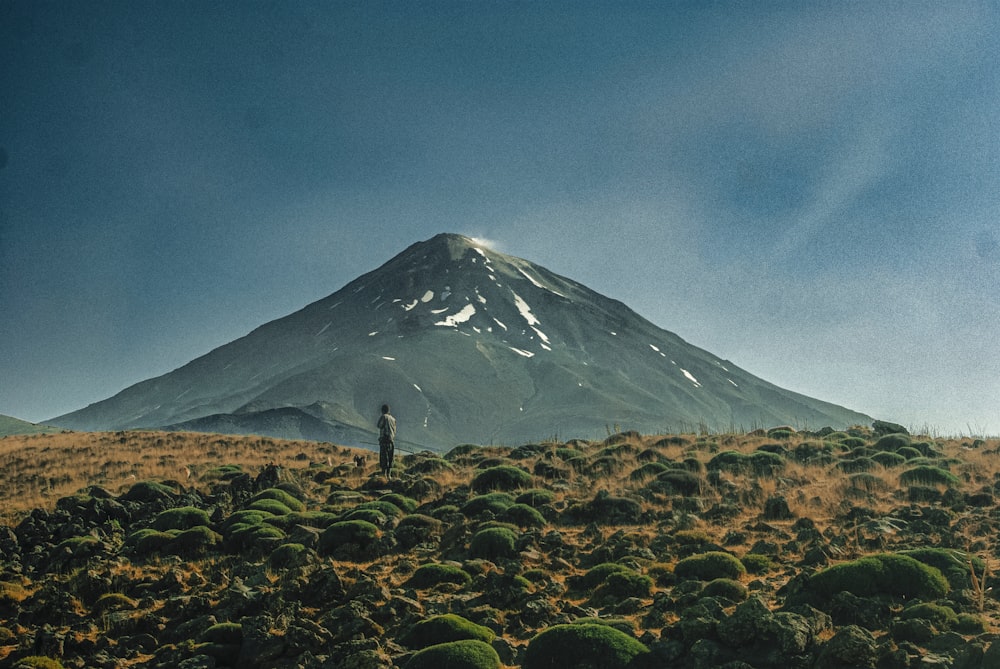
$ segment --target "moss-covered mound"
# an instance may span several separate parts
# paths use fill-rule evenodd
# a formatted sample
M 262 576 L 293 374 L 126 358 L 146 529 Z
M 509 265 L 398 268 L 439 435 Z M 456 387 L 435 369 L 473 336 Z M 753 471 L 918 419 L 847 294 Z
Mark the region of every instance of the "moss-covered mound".
M 461 640 L 430 646 L 419 651 L 413 655 L 405 665 L 405 669 L 501 669 L 502 665 L 496 651 L 488 644 L 479 640 Z
M 415 624 L 399 638 L 399 642 L 409 649 L 418 650 L 434 645 L 449 642 L 463 640 L 478 640 L 489 644 L 496 638 L 496 634 L 489 628 L 473 623 L 465 618 L 454 614 L 443 614 L 426 619 Z
M 434 563 L 423 565 L 417 568 L 405 584 L 409 587 L 420 589 L 431 588 L 443 583 L 450 583 L 458 585 L 465 585 L 471 581 L 471 576 L 459 566 L 450 564 L 440 564 Z
M 577 669 L 624 669 L 631 666 L 637 657 L 648 654 L 648 648 L 633 637 L 613 627 L 599 624 L 565 624 L 548 628 L 533 638 L 526 649 L 521 669 L 550 669 L 554 667 L 573 667 Z
M 903 598 L 931 600 L 944 596 L 949 590 L 948 582 L 939 569 L 902 554 L 883 553 L 836 565 L 814 574 L 807 582 L 806 592 L 811 602 L 823 602 L 839 592 L 847 592 L 862 597 L 882 595 L 898 596 Z
M 680 578 L 696 580 L 709 581 L 721 578 L 737 579 L 746 573 L 746 569 L 740 560 L 733 555 L 720 551 L 711 551 L 706 553 L 690 556 L 679 561 L 673 572 Z

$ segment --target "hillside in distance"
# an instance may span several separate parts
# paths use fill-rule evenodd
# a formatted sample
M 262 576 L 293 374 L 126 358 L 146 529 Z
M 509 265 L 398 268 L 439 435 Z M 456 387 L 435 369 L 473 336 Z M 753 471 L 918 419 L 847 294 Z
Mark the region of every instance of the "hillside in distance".
M 43 424 L 36 424 L 6 415 L 0 414 L 0 437 L 16 435 L 50 434 L 60 432 L 59 428 Z
M 326 440 L 349 445 L 374 443 L 374 424 L 381 403 L 389 403 L 400 424 L 399 447 L 445 449 L 460 443 L 517 443 L 551 437 L 591 437 L 605 434 L 611 426 L 651 433 L 703 426 L 716 430 L 790 424 L 800 428 L 843 427 L 872 421 L 866 415 L 777 387 L 649 322 L 623 304 L 528 261 L 493 251 L 462 235 L 442 234 L 411 246 L 374 271 L 361 276 L 333 294 L 215 350 L 170 373 L 133 385 L 115 396 L 47 422 L 63 427 L 86 430 L 157 428 L 262 434 L 285 438 Z

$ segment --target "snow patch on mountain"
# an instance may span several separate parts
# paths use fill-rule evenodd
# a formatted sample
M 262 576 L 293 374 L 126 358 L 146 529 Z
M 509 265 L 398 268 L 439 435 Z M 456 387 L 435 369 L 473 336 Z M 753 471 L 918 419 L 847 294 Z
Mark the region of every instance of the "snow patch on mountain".
M 476 312 L 475 306 L 471 304 L 467 304 L 457 313 L 446 317 L 443 321 L 439 321 L 434 324 L 438 326 L 455 327 L 461 323 L 467 322 Z
M 519 312 L 528 324 L 529 326 L 540 325 L 539 320 L 534 316 L 529 305 L 515 292 L 512 289 L 511 292 L 514 297 L 516 306 Z
M 680 370 L 688 380 L 690 380 L 696 387 L 700 388 L 701 384 L 688 370 L 681 368 Z

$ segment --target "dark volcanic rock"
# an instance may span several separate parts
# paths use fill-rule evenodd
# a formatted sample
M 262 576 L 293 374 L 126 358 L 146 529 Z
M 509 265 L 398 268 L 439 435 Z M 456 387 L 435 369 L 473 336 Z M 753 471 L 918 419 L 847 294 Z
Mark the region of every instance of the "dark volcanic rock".
M 841 629 L 823 646 L 815 665 L 815 669 L 875 669 L 877 658 L 877 649 L 875 639 L 869 631 L 856 625 L 850 625 Z

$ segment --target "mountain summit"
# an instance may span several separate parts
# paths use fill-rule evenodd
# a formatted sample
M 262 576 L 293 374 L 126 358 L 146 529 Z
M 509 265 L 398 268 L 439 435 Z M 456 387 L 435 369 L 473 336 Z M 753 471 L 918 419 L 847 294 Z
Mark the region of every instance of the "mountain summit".
M 816 428 L 870 422 L 870 417 L 769 384 L 658 327 L 620 303 L 528 261 L 496 252 L 461 235 L 441 234 L 411 246 L 379 268 L 356 279 L 332 295 L 262 327 L 167 374 L 131 386 L 115 396 L 47 422 L 64 427 L 84 430 L 156 427 L 327 440 L 345 444 L 374 442 L 374 424 L 380 404 L 388 402 L 399 420 L 401 447 L 447 448 L 459 443 L 517 443 L 551 437 L 601 437 L 611 425 L 648 433 L 703 425 L 713 429 L 790 424 Z

